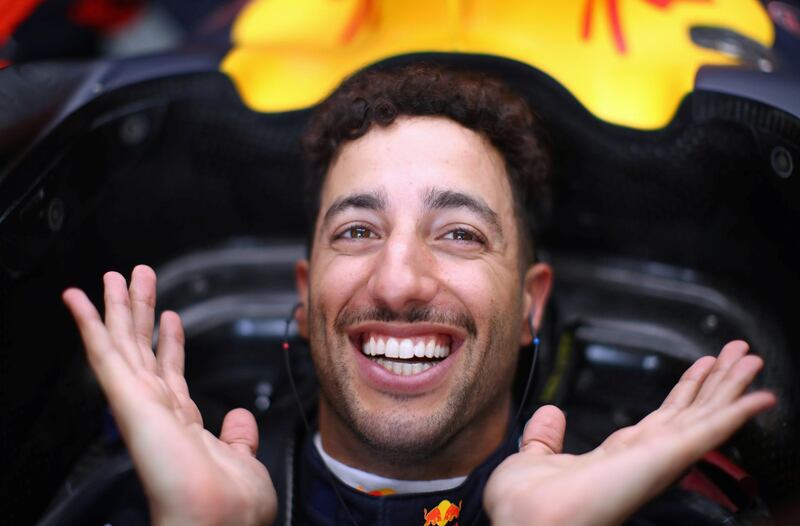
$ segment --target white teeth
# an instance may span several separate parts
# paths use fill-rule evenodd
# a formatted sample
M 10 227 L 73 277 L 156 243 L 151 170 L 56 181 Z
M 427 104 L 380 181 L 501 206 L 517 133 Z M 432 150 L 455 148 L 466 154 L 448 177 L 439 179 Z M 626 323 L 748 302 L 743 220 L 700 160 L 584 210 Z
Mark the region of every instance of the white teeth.
M 414 357 L 414 346 L 413 342 L 409 339 L 403 339 L 400 344 L 399 353 L 399 358 L 406 359 Z
M 395 358 L 399 358 L 399 344 L 397 340 L 393 338 L 389 338 L 386 343 L 385 354 L 386 357 Z
M 433 358 L 436 345 L 436 344 L 434 340 L 430 340 L 427 344 L 425 348 L 425 357 L 429 358 Z
M 362 351 L 365 356 L 385 356 L 388 358 L 398 358 L 406 360 L 410 360 L 416 357 L 421 358 L 425 357 L 430 358 L 444 358 L 448 356 L 450 352 L 449 345 L 438 345 L 435 339 L 423 340 L 419 340 L 415 343 L 413 339 L 407 338 L 399 339 L 391 337 L 384 338 L 380 336 L 371 335 L 368 340 L 364 340 L 362 346 Z
M 381 358 L 374 360 L 385 369 L 391 373 L 403 376 L 409 376 L 419 374 L 433 367 L 436 364 L 425 362 L 416 362 L 406 363 L 388 360 Z

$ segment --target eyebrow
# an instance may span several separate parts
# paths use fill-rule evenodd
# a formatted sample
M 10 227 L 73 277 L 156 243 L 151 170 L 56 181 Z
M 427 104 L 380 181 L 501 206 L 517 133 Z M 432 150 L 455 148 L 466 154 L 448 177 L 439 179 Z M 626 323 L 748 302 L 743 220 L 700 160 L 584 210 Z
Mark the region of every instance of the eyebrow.
M 353 208 L 381 211 L 387 208 L 386 197 L 384 193 L 380 192 L 372 192 L 370 193 L 361 193 L 346 195 L 335 200 L 325 213 L 323 220 L 323 226 L 327 223 L 336 215 L 343 212 L 348 209 Z
M 502 240 L 503 236 L 503 232 L 496 212 L 489 207 L 484 200 L 479 197 L 460 192 L 433 188 L 428 190 L 424 197 L 424 204 L 427 210 L 436 210 L 458 208 L 466 208 L 477 214 L 493 228 Z

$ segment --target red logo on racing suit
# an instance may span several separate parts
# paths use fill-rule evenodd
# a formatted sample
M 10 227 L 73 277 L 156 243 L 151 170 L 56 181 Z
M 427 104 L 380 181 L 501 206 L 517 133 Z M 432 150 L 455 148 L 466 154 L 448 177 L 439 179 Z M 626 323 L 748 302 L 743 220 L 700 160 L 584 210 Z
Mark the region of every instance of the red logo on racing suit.
M 459 516 L 463 502 L 459 500 L 459 506 L 445 499 L 429 511 L 425 507 L 424 512 L 424 517 L 425 521 L 424 526 L 458 526 L 456 520 Z

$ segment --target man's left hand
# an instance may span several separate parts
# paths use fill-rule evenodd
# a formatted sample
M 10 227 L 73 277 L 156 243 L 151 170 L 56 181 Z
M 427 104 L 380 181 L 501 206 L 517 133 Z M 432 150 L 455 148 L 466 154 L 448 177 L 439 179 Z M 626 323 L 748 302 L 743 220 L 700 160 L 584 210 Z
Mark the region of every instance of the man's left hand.
M 776 397 L 767 391 L 745 392 L 763 366 L 762 358 L 747 354 L 748 345 L 740 340 L 726 344 L 718 358 L 707 356 L 698 360 L 687 370 L 660 407 L 636 425 L 618 430 L 593 451 L 582 455 L 561 454 L 566 423 L 564 414 L 554 406 L 542 406 L 532 417 L 524 430 L 520 451 L 502 462 L 489 479 L 484 495 L 484 505 L 494 524 L 514 525 L 533 524 L 560 525 L 608 525 L 621 523 L 641 506 L 661 492 L 705 453 L 721 444 L 749 419 L 775 405 Z

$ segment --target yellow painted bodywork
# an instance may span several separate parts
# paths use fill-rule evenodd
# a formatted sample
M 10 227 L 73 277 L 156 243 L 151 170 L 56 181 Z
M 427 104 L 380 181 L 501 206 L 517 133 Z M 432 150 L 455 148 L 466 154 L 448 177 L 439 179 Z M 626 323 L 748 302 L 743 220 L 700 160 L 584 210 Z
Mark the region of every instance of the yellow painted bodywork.
M 566 88 L 595 116 L 612 123 L 642 129 L 660 128 L 669 122 L 682 98 L 692 90 L 696 71 L 703 64 L 734 65 L 737 58 L 693 44 L 688 33 L 691 26 L 714 26 L 733 30 L 771 49 L 774 38 L 773 26 L 758 0 L 426 0 L 253 0 L 240 12 L 232 30 L 232 47 L 220 67 L 233 79 L 245 103 L 257 111 L 281 112 L 305 108 L 318 103 L 352 72 L 391 56 L 422 52 L 452 52 L 496 55 L 526 63 L 550 75 Z

